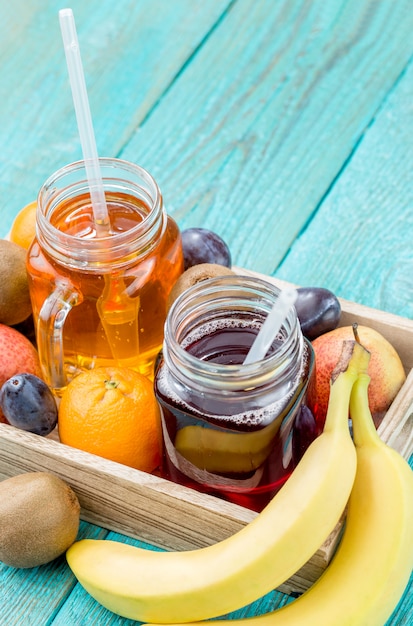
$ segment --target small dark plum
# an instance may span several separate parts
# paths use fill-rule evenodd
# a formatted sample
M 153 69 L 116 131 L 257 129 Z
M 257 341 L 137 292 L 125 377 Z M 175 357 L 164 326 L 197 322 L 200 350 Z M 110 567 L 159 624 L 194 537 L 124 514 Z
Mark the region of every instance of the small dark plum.
M 8 421 L 12 425 L 23 430 L 44 436 L 49 434 L 55 427 L 57 423 L 58 415 L 57 405 L 52 392 L 48 386 L 43 380 L 36 376 L 28 373 L 22 373 L 14 376 L 5 381 L 0 391 L 0 407 Z
M 335 329 L 339 323 L 341 315 L 341 307 L 339 301 L 333 292 L 325 288 L 317 287 L 302 287 L 297 289 L 297 298 L 295 304 L 297 314 L 303 334 L 310 341 L 325 333 Z
M 298 412 L 293 425 L 292 434 L 292 456 L 294 465 L 297 465 L 300 460 L 311 443 L 315 440 L 319 433 L 317 424 L 313 414 L 309 407 L 302 405 Z
M 231 254 L 228 246 L 220 236 L 211 230 L 204 228 L 189 228 L 181 232 L 184 261 L 184 270 L 196 265 L 206 263 L 222 265 L 231 268 Z

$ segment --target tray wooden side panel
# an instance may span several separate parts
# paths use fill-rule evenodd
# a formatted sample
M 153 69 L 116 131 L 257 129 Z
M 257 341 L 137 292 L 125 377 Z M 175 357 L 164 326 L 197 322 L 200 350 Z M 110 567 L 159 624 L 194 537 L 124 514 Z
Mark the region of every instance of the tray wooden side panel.
M 175 550 L 185 550 L 212 544 L 233 534 L 255 518 L 257 514 L 244 508 L 198 492 L 147 474 L 69 447 L 56 441 L 20 431 L 0 423 L 0 480 L 29 471 L 49 471 L 57 475 L 70 484 L 77 494 L 82 507 L 81 514 L 82 519 L 166 549 Z M 409 375 L 404 386 L 381 424 L 381 436 L 408 458 L 412 454 L 413 399 L 413 369 Z M 278 589 L 286 593 L 299 593 L 304 591 L 318 578 L 328 565 L 339 541 L 343 525 L 342 520 L 320 548 L 307 563 Z
M 80 500 L 82 519 L 166 549 L 181 550 L 196 548 L 215 543 L 236 532 L 258 515 L 246 509 L 194 491 L 154 476 L 146 474 L 69 447 L 47 438 L 41 438 L 0 423 L 0 480 L 29 471 L 49 471 L 59 476 L 73 487 Z M 413 401 L 413 371 L 411 371 L 404 386 L 383 421 L 380 429 L 382 437 L 408 458 L 412 453 Z M 300 593 L 309 587 L 321 574 L 329 563 L 339 541 L 343 525 L 341 521 L 321 547 L 306 564 L 278 589 L 286 593 Z
M 385 417 L 378 428 L 378 432 L 382 440 L 395 449 L 408 461 L 413 452 L 413 368 L 408 375 L 405 383 L 390 407 Z
M 22 473 L 33 471 L 45 471 L 52 472 L 70 484 L 78 496 L 81 506 L 81 517 L 85 520 L 115 531 L 143 540 L 165 549 L 182 550 L 200 547 L 217 542 L 237 531 L 253 519 L 257 514 L 244 508 L 207 495 L 202 494 L 171 482 L 70 447 L 53 440 L 21 431 L 4 424 L 0 424 L 0 480 Z

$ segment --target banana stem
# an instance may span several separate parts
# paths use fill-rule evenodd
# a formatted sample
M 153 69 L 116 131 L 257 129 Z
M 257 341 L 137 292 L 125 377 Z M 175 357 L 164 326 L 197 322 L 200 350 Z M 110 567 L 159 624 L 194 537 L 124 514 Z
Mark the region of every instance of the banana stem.
M 368 388 L 370 381 L 369 375 L 365 373 L 360 373 L 353 387 L 350 398 L 350 415 L 353 425 L 353 438 L 356 446 L 359 447 L 363 445 L 372 444 L 381 442 L 380 438 L 376 430 L 369 406 L 368 393 Z
M 325 433 L 329 432 L 339 434 L 348 429 L 348 410 L 351 391 L 353 385 L 357 377 L 353 372 L 343 372 L 334 382 L 330 389 L 330 396 L 326 418 L 323 431 Z

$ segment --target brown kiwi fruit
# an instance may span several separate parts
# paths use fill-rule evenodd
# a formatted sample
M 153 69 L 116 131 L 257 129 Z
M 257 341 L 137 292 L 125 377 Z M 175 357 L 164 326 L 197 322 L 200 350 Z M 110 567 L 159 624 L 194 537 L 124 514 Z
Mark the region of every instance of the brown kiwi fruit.
M 7 325 L 15 325 L 24 321 L 31 315 L 32 311 L 26 267 L 26 259 L 27 251 L 19 245 L 13 242 L 4 239 L 0 239 L 0 323 Z
M 80 520 L 80 506 L 76 495 L 69 485 L 56 476 L 46 472 L 33 472 L 15 476 L 0 482 L 0 561 L 15 568 L 31 568 L 50 562 L 65 552 L 76 539 Z
M 235 275 L 235 272 L 225 266 L 216 264 L 204 263 L 202 264 L 194 265 L 187 269 L 178 279 L 171 290 L 167 303 L 167 309 L 168 311 L 179 295 L 195 284 L 215 277 L 229 275 Z

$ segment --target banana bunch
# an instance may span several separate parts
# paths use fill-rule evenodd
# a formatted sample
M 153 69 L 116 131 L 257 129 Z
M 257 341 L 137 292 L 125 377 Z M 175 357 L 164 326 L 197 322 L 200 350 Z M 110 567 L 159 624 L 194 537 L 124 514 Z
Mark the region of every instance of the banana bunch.
M 282 583 L 300 568 L 317 550 L 337 524 L 346 506 L 354 481 L 356 469 L 356 452 L 348 428 L 348 415 L 351 390 L 360 372 L 367 371 L 370 354 L 355 341 L 345 342 L 342 356 L 333 375 L 328 412 L 323 433 L 312 443 L 289 479 L 263 511 L 249 524 L 240 531 L 227 539 L 202 549 L 179 552 L 155 552 L 120 543 L 103 540 L 83 540 L 76 543 L 67 551 L 68 564 L 84 588 L 102 605 L 121 616 L 142 621 L 165 622 L 182 622 L 206 619 L 227 613 L 257 599 Z
M 357 470 L 354 485 L 350 496 L 344 534 L 333 561 L 317 582 L 300 597 L 284 607 L 262 616 L 234 621 L 220 620 L 212 622 L 217 626 L 231 625 L 256 626 L 383 626 L 395 608 L 408 582 L 413 567 L 413 474 L 407 462 L 394 450 L 381 441 L 375 429 L 369 408 L 367 391 L 370 378 L 365 374 L 360 374 L 351 394 L 350 406 L 357 457 Z

